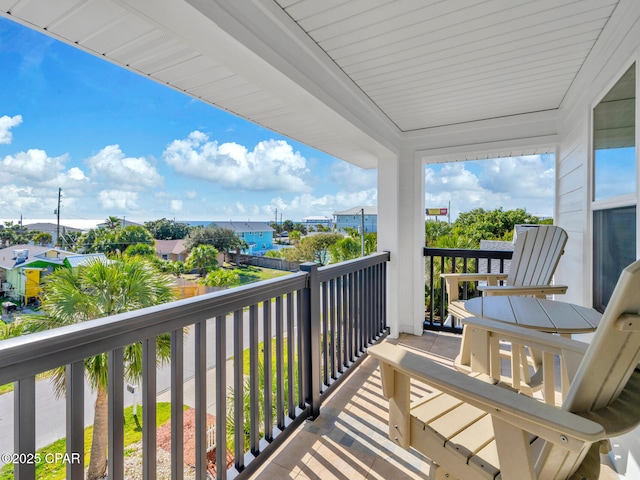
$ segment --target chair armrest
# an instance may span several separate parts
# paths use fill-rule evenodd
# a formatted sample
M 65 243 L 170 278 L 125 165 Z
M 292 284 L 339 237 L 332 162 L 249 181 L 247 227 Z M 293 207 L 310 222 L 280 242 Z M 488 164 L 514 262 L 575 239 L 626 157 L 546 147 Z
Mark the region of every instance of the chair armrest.
M 506 280 L 508 276 L 507 274 L 497 273 L 498 274 L 482 273 L 445 273 L 439 275 L 444 279 L 455 279 L 459 282 L 476 281 L 494 281 Z
M 512 295 L 532 295 L 541 296 L 561 294 L 565 294 L 568 288 L 566 285 L 530 285 L 526 286 L 478 286 L 478 290 L 482 291 L 485 296 L 496 296 L 501 295 L 505 296 Z
M 573 451 L 580 451 L 586 443 L 592 443 L 605 438 L 605 431 L 600 424 L 534 399 L 484 382 L 433 362 L 422 356 L 398 346 L 384 343 L 369 347 L 368 352 L 371 356 L 379 360 L 384 383 L 388 383 L 384 394 L 394 396 L 396 384 L 409 387 L 409 382 L 392 379 L 398 374 L 419 380 L 443 392 L 487 412 L 496 418 Z
M 560 355 L 566 352 L 571 352 L 583 356 L 589 345 L 583 342 L 553 334 L 542 332 L 512 324 L 493 320 L 475 317 L 469 317 L 464 320 L 465 324 L 465 328 L 476 328 L 486 330 L 497 336 L 501 339 Z
M 450 273 L 446 274 L 440 274 L 441 278 L 446 282 L 446 290 L 449 297 L 449 302 L 458 300 L 458 286 L 460 282 L 482 281 L 486 281 L 489 285 L 496 286 L 499 281 L 503 281 L 507 279 L 507 274 L 469 273 Z

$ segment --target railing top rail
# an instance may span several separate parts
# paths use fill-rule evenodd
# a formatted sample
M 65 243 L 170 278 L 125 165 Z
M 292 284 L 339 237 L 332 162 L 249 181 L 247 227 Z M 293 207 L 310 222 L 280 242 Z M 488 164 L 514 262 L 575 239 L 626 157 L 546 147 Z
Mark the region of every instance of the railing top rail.
M 322 282 L 348 274 L 353 272 L 389 261 L 390 256 L 389 252 L 381 252 L 351 260 L 318 268 L 319 281 Z
M 164 333 L 185 327 L 194 323 L 226 314 L 263 301 L 301 289 L 306 286 L 308 273 L 299 272 L 279 278 L 257 282 L 252 284 L 111 316 L 14 338 L 0 342 L 0 385 L 70 363 Z
M 423 252 L 424 256 L 456 257 L 459 258 L 480 258 L 503 259 L 511 259 L 513 255 L 513 251 L 499 250 L 462 249 L 448 248 L 442 248 L 424 247 Z

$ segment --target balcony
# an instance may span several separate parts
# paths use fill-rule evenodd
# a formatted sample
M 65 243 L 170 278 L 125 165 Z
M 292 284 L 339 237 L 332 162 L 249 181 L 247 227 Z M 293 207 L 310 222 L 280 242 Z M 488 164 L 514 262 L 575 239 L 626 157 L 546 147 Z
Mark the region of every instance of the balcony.
M 305 264 L 300 273 L 239 288 L 6 341 L 0 349 L 0 383 L 14 382 L 14 452 L 27 458 L 41 447 L 37 433 L 38 410 L 35 375 L 52 368 L 67 365 L 65 429 L 67 455 L 83 451 L 86 396 L 90 393 L 83 380 L 83 360 L 102 351 L 109 353 L 109 453 L 109 478 L 214 478 L 218 479 L 339 478 L 353 480 L 363 478 L 426 478 L 430 462 L 417 452 L 403 450 L 387 438 L 388 405 L 382 394 L 377 362 L 366 356 L 366 347 L 383 339 L 420 351 L 437 362 L 450 366 L 460 347 L 460 336 L 449 332 L 426 332 L 421 336 L 403 334 L 397 339 L 386 339 L 386 286 L 385 273 L 389 255 L 385 253 L 326 267 Z M 145 365 L 140 390 L 142 394 L 142 439 L 141 465 L 133 470 L 124 438 L 123 412 L 128 402 L 121 350 L 133 342 L 142 342 Z M 183 432 L 186 422 L 182 413 L 185 404 L 194 408 L 195 442 L 190 447 L 181 435 L 172 435 L 168 452 L 159 448 L 154 405 L 161 400 L 170 402 L 172 432 Z M 154 338 L 169 332 L 173 349 L 170 365 L 160 368 L 155 365 Z M 41 478 L 32 464 L 15 464 L 15 477 L 21 479 Z M 67 464 L 66 478 L 82 479 L 86 465 L 83 460 Z M 600 479 L 617 478 L 611 469 L 605 467 Z M 171 388 L 158 394 L 165 373 Z M 264 348 L 263 338 L 273 338 L 272 349 Z M 210 454 L 211 444 L 227 445 L 227 449 L 217 448 Z M 229 423 L 243 426 L 228 433 Z M 185 449 L 194 454 L 189 465 Z M 262 406 L 274 415 L 261 415 Z M 215 429 L 211 430 L 211 416 L 215 416 Z M 427 391 L 416 385 L 416 393 Z M 216 468 L 225 463 L 229 469 Z

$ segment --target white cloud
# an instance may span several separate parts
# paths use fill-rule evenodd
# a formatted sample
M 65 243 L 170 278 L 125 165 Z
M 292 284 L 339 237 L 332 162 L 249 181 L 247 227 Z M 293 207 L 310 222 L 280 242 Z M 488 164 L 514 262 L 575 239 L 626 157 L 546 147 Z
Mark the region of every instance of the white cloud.
M 97 154 L 87 160 L 87 164 L 90 166 L 92 176 L 97 180 L 119 186 L 125 185 L 129 188 L 139 190 L 156 187 L 162 185 L 164 180 L 155 167 L 147 159 L 140 157 L 138 158 L 128 157 L 124 154 L 118 145 L 110 145 L 105 147 Z
M 342 190 L 351 192 L 360 191 L 373 188 L 377 188 L 377 171 L 374 169 L 364 169 L 343 161 L 335 161 L 331 167 L 330 172 L 330 180 L 338 186 Z
M 487 160 L 482 164 L 483 170 L 480 182 L 482 187 L 494 192 L 505 193 L 512 197 L 523 195 L 530 197 L 546 198 L 553 197 L 554 193 L 555 176 L 553 160 L 537 155 Z
M 181 200 L 171 200 L 170 203 L 170 211 L 173 213 L 179 213 L 182 211 L 183 207 L 183 201 Z
M 186 198 L 190 199 L 194 199 L 197 198 L 198 194 L 197 191 L 193 190 L 188 190 L 184 192 Z
M 67 154 L 57 157 L 49 157 L 44 150 L 36 149 L 31 149 L 26 152 L 22 152 L 4 157 L 0 162 L 1 173 L 0 184 L 18 184 L 27 183 L 32 186 L 71 188 L 84 188 L 90 181 L 81 169 L 73 167 L 65 172 L 65 164 L 68 160 Z
M 0 144 L 10 144 L 12 140 L 12 135 L 11 128 L 18 125 L 22 124 L 22 115 L 17 115 L 10 117 L 6 115 L 0 117 Z
M 533 214 L 552 215 L 555 183 L 554 161 L 552 156 L 529 156 L 525 157 L 504 158 L 472 162 L 452 163 L 425 169 L 425 206 L 432 208 L 447 207 L 451 203 L 452 217 L 455 218 L 459 213 L 476 208 L 492 209 L 501 207 L 506 210 L 522 208 Z
M 107 210 L 114 210 L 118 212 L 125 211 L 125 212 L 139 210 L 138 199 L 138 193 L 136 192 L 116 190 L 103 190 L 98 193 L 98 200 L 102 207 Z
M 227 143 L 219 144 L 215 141 L 209 141 L 207 135 L 199 131 L 194 131 L 186 139 L 173 141 L 163 153 L 163 159 L 177 172 L 189 177 L 203 179 L 225 187 L 248 191 L 281 191 L 304 192 L 311 190 L 305 179 L 309 174 L 305 158 L 298 152 L 294 152 L 292 147 L 285 140 L 270 140 L 259 142 L 251 152 L 245 147 L 236 143 Z
M 369 189 L 356 192 L 350 192 L 340 191 L 334 195 L 328 194 L 318 197 L 308 194 L 297 196 L 288 201 L 278 197 L 272 199 L 269 206 L 265 206 L 262 210 L 262 216 L 272 217 L 276 207 L 283 214 L 283 218 L 288 219 L 300 219 L 308 216 L 319 215 L 331 217 L 336 211 L 340 211 L 352 208 L 361 205 L 377 205 L 377 189 Z

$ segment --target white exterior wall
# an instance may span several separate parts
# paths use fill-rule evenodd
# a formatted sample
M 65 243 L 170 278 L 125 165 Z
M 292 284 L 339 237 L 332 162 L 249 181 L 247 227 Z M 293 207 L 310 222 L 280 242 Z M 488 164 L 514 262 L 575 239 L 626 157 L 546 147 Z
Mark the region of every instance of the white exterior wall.
M 592 292 L 593 258 L 592 223 L 593 212 L 591 207 L 592 189 L 592 110 L 632 63 L 636 61 L 636 97 L 640 92 L 640 1 L 622 0 L 615 13 L 618 17 L 615 30 L 607 30 L 599 44 L 598 52 L 594 51 L 589 63 L 585 65 L 564 102 L 559 124 L 560 139 L 556 154 L 556 203 L 555 222 L 567 230 L 569 237 L 565 252 L 556 272 L 555 283 L 569 285 L 568 291 L 562 300 L 589 306 L 593 303 Z M 640 445 L 637 438 L 640 433 L 636 430 L 622 437 L 612 440 L 612 450 L 609 457 L 616 471 L 624 478 L 631 479 L 640 478 Z M 638 141 L 640 137 L 640 103 L 636 101 L 636 176 L 640 180 L 640 156 Z M 637 257 L 640 258 L 640 222 L 636 221 Z M 640 181 L 636 181 L 636 196 L 640 196 Z M 637 201 L 637 211 L 640 216 L 640 201 Z
M 617 29 L 606 30 L 598 45 L 576 79 L 562 106 L 558 126 L 560 139 L 556 150 L 556 190 L 555 223 L 568 231 L 569 239 L 555 276 L 555 283 L 568 285 L 569 289 L 563 300 L 587 306 L 592 306 L 592 212 L 591 208 L 592 162 L 592 110 L 634 60 L 638 63 L 640 48 L 640 3 L 632 0 L 622 0 L 615 13 L 618 18 Z

